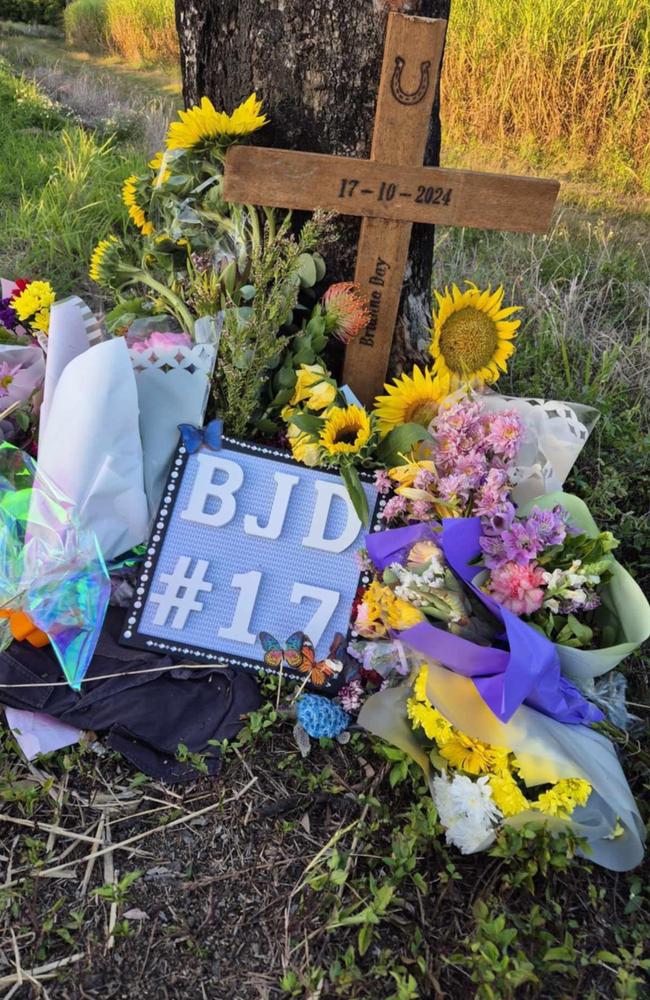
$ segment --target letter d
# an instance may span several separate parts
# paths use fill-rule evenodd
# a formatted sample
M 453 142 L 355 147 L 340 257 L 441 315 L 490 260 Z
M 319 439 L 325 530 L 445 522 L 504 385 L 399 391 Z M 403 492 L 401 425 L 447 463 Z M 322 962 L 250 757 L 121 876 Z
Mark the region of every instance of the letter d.
M 354 509 L 346 488 L 342 483 L 332 483 L 321 480 L 317 480 L 315 484 L 316 494 L 316 502 L 309 532 L 301 541 L 304 546 L 324 551 L 338 554 L 344 551 L 355 541 L 361 527 L 361 523 Z M 332 501 L 337 496 L 345 502 L 347 517 L 345 526 L 341 534 L 336 538 L 325 538 L 324 533 L 329 517 Z

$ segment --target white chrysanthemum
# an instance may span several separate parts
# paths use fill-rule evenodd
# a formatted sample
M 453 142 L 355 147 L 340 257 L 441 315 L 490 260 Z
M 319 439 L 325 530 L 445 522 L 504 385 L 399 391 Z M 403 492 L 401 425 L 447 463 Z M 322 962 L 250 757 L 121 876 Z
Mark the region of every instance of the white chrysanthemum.
M 495 828 L 487 827 L 471 818 L 464 818 L 459 820 L 446 830 L 445 837 L 448 844 L 455 846 L 464 854 L 470 854 L 484 850 L 495 841 Z
M 447 828 L 454 824 L 459 818 L 457 809 L 451 795 L 451 784 L 444 775 L 438 775 L 433 779 L 432 786 L 432 795 L 440 821 Z
M 459 848 L 462 853 L 471 853 L 484 849 L 492 843 L 495 838 L 495 828 L 504 816 L 492 801 L 492 792 L 487 774 L 475 780 L 463 775 L 455 775 L 450 782 L 443 774 L 433 778 L 432 793 L 440 821 L 446 829 L 445 835 L 447 842 Z
M 492 799 L 492 792 L 488 775 L 484 775 L 474 780 L 465 775 L 455 775 L 451 781 L 450 790 L 451 799 L 459 815 L 464 815 L 488 825 L 500 819 L 502 815 Z

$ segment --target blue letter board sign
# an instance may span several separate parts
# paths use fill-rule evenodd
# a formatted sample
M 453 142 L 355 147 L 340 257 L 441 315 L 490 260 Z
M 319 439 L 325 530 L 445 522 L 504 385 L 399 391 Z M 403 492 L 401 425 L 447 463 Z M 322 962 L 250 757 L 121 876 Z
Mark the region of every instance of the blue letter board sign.
M 218 451 L 204 445 L 191 455 L 182 443 L 177 451 L 122 637 L 125 644 L 171 653 L 180 658 L 233 665 L 251 670 L 268 669 L 259 633 L 276 637 L 280 649 L 296 631 L 311 639 L 318 661 L 327 658 L 336 635 L 349 633 L 351 607 L 359 584 L 360 572 L 355 553 L 363 544 L 365 529 L 355 513 L 341 477 L 334 471 L 302 467 L 286 451 L 224 437 Z M 378 497 L 369 475 L 362 477 L 371 515 L 371 529 L 377 525 Z M 306 675 L 291 669 L 285 659 L 283 670 L 288 674 Z

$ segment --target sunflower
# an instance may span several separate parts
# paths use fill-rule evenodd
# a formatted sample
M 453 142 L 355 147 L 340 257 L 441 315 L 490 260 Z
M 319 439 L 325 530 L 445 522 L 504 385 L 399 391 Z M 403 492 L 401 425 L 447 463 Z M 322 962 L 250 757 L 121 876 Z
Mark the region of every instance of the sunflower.
M 131 175 L 125 179 L 122 189 L 122 198 L 124 203 L 128 208 L 130 218 L 141 231 L 143 235 L 150 235 L 154 228 L 152 223 L 147 219 L 144 211 L 137 199 L 138 191 L 137 186 L 139 178 L 135 175 Z
M 109 285 L 116 268 L 119 264 L 119 252 L 121 244 L 117 237 L 112 235 L 97 244 L 92 254 L 89 272 L 89 278 L 101 285 Z
M 154 187 L 158 187 L 166 183 L 171 175 L 171 171 L 165 167 L 165 153 L 162 151 L 158 151 L 148 163 L 149 168 L 155 173 Z
M 515 351 L 512 341 L 520 324 L 520 320 L 508 320 L 520 307 L 501 308 L 505 291 L 500 287 L 493 292 L 490 287 L 481 292 L 473 282 L 466 281 L 468 288 L 462 293 L 454 283 L 450 292 L 446 287 L 444 294 L 435 293 L 439 308 L 433 319 L 433 335 L 429 350 L 435 360 L 433 370 L 447 393 L 460 386 L 494 382 L 507 368 L 507 360 Z
M 394 380 L 392 385 L 385 384 L 387 395 L 379 396 L 375 399 L 375 412 L 379 422 L 380 433 L 384 436 L 396 427 L 406 423 L 417 423 L 427 427 L 437 412 L 439 403 L 446 395 L 440 380 L 434 376 L 429 367 L 422 371 L 416 364 L 411 376 L 404 374 Z
M 369 416 L 363 408 L 355 405 L 351 405 L 344 408 L 338 407 L 330 408 L 325 417 L 325 422 L 320 435 L 320 445 L 330 457 L 349 455 L 357 455 L 368 443 L 372 434 L 372 424 Z
M 179 149 L 184 150 L 204 145 L 218 139 L 232 139 L 241 138 L 250 134 L 265 125 L 268 119 L 261 113 L 262 105 L 254 92 L 250 97 L 236 108 L 231 115 L 216 110 L 209 98 L 203 97 L 199 105 L 188 110 L 179 112 L 180 122 L 171 123 L 167 134 L 166 145 L 169 150 Z

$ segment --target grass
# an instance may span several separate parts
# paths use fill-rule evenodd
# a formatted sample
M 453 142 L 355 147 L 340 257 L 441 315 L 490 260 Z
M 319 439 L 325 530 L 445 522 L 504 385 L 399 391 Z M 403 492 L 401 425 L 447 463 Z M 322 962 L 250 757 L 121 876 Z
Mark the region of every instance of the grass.
M 173 0 L 75 0 L 64 10 L 64 23 L 67 40 L 73 45 L 94 52 L 108 51 L 134 64 L 149 63 L 175 64 L 178 60 L 178 40 L 176 32 Z
M 146 153 L 133 120 L 121 123 L 103 119 L 100 133 L 88 131 L 73 118 L 65 115 L 30 82 L 13 78 L 5 66 L 0 66 L 0 142 L 4 151 L 0 163 L 0 220 L 3 236 L 0 252 L 0 273 L 7 276 L 27 275 L 48 277 L 62 296 L 74 290 L 82 294 L 89 289 L 85 274 L 91 251 L 96 242 L 112 228 L 126 226 L 126 212 L 121 203 L 120 192 L 124 176 L 143 167 Z M 123 141 L 118 144 L 113 134 L 121 128 Z
M 50 997 L 208 997 L 212 1000 L 334 1000 L 440 1000 L 465 996 L 488 1000 L 640 1000 L 644 997 L 650 897 L 642 870 L 617 876 L 565 855 L 566 845 L 509 835 L 488 855 L 464 857 L 447 850 L 419 772 L 396 752 L 358 733 L 346 747 L 324 741 L 303 761 L 291 740 L 291 724 L 275 713 L 276 693 L 268 686 L 269 701 L 227 751 L 220 779 L 205 779 L 198 756 L 196 783 L 171 790 L 134 773 L 118 755 L 89 742 L 26 765 L 6 730 L 0 731 L 0 987 L 15 998 L 46 989 Z M 434 281 L 438 287 L 452 281 L 505 282 L 509 297 L 525 307 L 526 323 L 510 373 L 500 384 L 501 391 L 576 400 L 597 406 L 602 416 L 569 482 L 588 502 L 596 518 L 623 539 L 621 557 L 646 585 L 650 579 L 649 313 L 650 285 L 644 221 L 597 221 L 565 207 L 547 238 L 445 229 L 438 232 Z M 85 290 L 85 271 L 91 248 L 111 227 L 125 223 L 118 192 L 124 176 L 143 162 L 148 141 L 141 119 L 147 102 L 131 106 L 106 69 L 106 114 L 91 89 L 92 118 L 109 122 L 111 100 L 125 100 L 117 116 L 137 111 L 138 127 L 119 128 L 119 140 L 82 128 L 34 86 L 0 66 L 0 223 L 0 274 L 26 273 L 52 279 L 60 293 Z M 620 735 L 622 762 L 640 804 L 648 787 L 647 728 L 638 736 Z M 648 720 L 647 662 L 640 655 L 625 663 L 633 712 Z M 59 79 L 50 65 L 40 79 L 55 91 L 73 75 L 63 66 Z M 79 836 L 95 838 L 105 853 L 89 864 L 93 846 Z M 79 84 L 75 114 L 88 118 Z M 121 848 L 124 839 L 145 834 L 143 838 Z
M 564 4 L 551 0 L 494 0 L 490 4 L 477 0 L 456 0 L 452 7 L 443 77 L 446 141 L 455 148 L 457 161 L 480 157 L 496 162 L 518 163 L 527 169 L 564 171 L 577 178 L 595 179 L 610 189 L 631 194 L 650 193 L 650 120 L 647 109 L 650 74 L 650 14 L 646 0 L 568 0 Z

